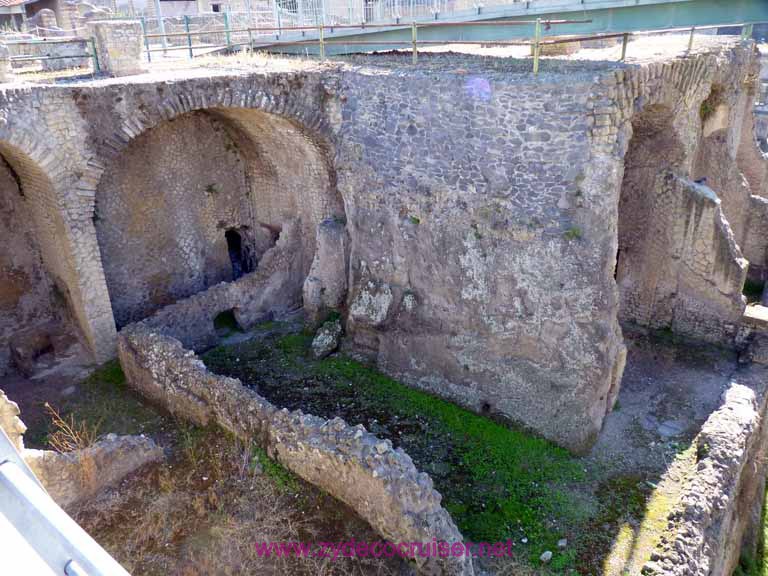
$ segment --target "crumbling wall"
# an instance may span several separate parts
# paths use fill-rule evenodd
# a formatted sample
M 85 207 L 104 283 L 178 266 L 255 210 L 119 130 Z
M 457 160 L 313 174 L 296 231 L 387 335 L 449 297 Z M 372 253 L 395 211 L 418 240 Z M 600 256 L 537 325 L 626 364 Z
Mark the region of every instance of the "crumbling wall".
M 235 282 L 218 284 L 208 289 L 160 310 L 141 323 L 149 329 L 178 340 L 186 347 L 195 350 L 204 350 L 217 344 L 219 340 L 214 324 L 216 318 L 221 312 L 232 311 L 240 327 L 246 329 L 260 321 L 270 319 L 273 315 L 296 309 L 301 306 L 302 288 L 305 276 L 298 254 L 301 246 L 299 223 L 295 220 L 287 222 L 275 247 L 267 251 L 258 269 Z
M 756 543 L 754 531 L 762 531 L 761 509 L 764 492 L 766 468 L 765 451 L 768 446 L 768 428 L 764 420 L 766 413 L 766 372 L 764 367 L 755 365 L 736 374 L 730 387 L 724 392 L 722 406 L 709 417 L 695 440 L 697 459 L 695 471 L 686 480 L 680 501 L 670 515 L 667 530 L 642 572 L 647 575 L 682 576 L 730 575 L 739 563 L 743 538 Z
M 630 209 L 627 204 L 621 210 L 628 221 L 623 232 L 632 231 L 632 237 L 620 237 L 617 279 L 621 296 L 620 319 L 657 329 L 668 329 L 679 334 L 717 343 L 733 341 L 745 306 L 741 293 L 747 270 L 747 263 L 735 242 L 733 233 L 724 217 L 720 201 L 710 188 L 673 175 L 668 172 L 654 176 L 653 184 L 644 196 L 644 211 Z M 622 194 L 639 192 L 625 189 Z
M 343 214 L 343 206 L 334 191 L 324 151 L 299 128 L 283 119 L 254 110 L 217 108 L 203 112 L 197 110 L 160 124 L 137 136 L 113 161 L 98 186 L 95 221 L 114 313 L 119 326 L 145 317 L 165 305 L 233 278 L 233 267 L 224 233 L 234 231 L 240 236 L 252 266 L 259 266 L 259 261 L 280 236 L 286 221 L 297 218 L 300 232 L 294 257 L 306 275 L 315 254 L 316 227 L 323 219 Z
M 120 436 L 108 434 L 90 446 L 70 452 L 62 453 L 49 450 L 25 449 L 23 439 L 26 427 L 20 418 L 19 407 L 0 389 L 0 427 L 51 497 L 59 505 L 66 508 L 76 505 L 95 495 L 106 487 L 117 485 L 124 477 L 151 462 L 162 460 L 164 451 L 150 438 L 143 436 Z
M 400 448 L 394 449 L 389 440 L 380 440 L 360 426 L 350 427 L 340 418 L 327 420 L 297 411 L 281 410 L 235 379 L 212 374 L 194 354 L 185 350 L 177 340 L 150 331 L 140 322 L 120 332 L 118 348 L 121 364 L 130 385 L 177 416 L 189 419 L 200 425 L 215 423 L 248 442 L 255 441 L 287 468 L 350 506 L 385 538 L 392 542 L 462 542 L 462 537 L 449 514 L 441 505 L 441 497 L 427 474 L 418 472 L 409 456 Z M 416 557 L 415 561 L 425 574 L 473 575 L 471 559 L 467 557 Z

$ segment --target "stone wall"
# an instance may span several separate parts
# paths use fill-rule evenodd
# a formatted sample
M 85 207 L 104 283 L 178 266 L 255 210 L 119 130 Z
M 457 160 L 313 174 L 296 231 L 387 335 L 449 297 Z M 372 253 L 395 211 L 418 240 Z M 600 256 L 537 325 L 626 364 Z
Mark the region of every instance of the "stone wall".
M 144 436 L 120 436 L 108 434 L 91 445 L 82 449 L 64 453 L 47 450 L 25 449 L 23 439 L 26 427 L 20 418 L 20 412 L 17 404 L 9 399 L 0 389 L 0 428 L 8 437 L 20 455 L 55 502 L 65 508 L 74 506 L 92 497 L 108 486 L 115 486 L 125 477 L 148 463 L 160 461 L 164 457 L 162 448 L 158 447 L 152 439 Z
M 667 173 L 654 176 L 644 194 L 638 189 L 624 190 L 642 201 L 621 206 L 627 220 L 620 220 L 619 255 L 616 274 L 621 298 L 620 319 L 656 329 L 668 329 L 678 334 L 716 343 L 733 341 L 746 304 L 741 294 L 747 271 L 747 262 L 743 257 L 728 223 L 724 217 L 720 200 L 710 188 Z
M 395 450 L 389 440 L 380 440 L 360 426 L 351 427 L 339 418 L 327 420 L 297 411 L 281 410 L 235 379 L 212 374 L 194 354 L 184 349 L 178 340 L 149 330 L 144 322 L 126 327 L 119 335 L 119 356 L 129 384 L 146 397 L 158 403 L 177 416 L 189 419 L 200 425 L 215 423 L 247 442 L 255 441 L 287 468 L 350 506 L 387 540 L 394 542 L 461 542 L 462 538 L 449 514 L 441 505 L 441 497 L 427 474 L 418 472 L 409 456 L 399 448 Z M 473 575 L 471 558 L 426 558 L 416 557 L 416 563 L 424 574 Z
M 691 243 L 669 247 L 692 258 L 673 270 L 698 269 L 700 260 L 722 265 L 689 278 L 698 288 L 685 290 L 686 310 L 712 308 L 723 315 L 693 323 L 671 322 L 690 336 L 733 345 L 738 253 L 735 248 L 748 226 L 743 213 L 753 191 L 737 171 L 720 174 L 740 147 L 747 87 L 758 62 L 751 44 L 723 45 L 683 58 L 634 66 L 552 61 L 536 79 L 525 62 L 439 55 L 427 56 L 418 67 L 403 66 L 408 56 L 386 56 L 327 66 L 277 61 L 247 72 L 172 72 L 159 83 L 149 76 L 2 92 L 0 100 L 0 143 L 16 138 L 27 155 L 46 150 L 47 191 L 29 195 L 51 203 L 39 213 L 53 219 L 66 242 L 58 246 L 39 233 L 43 259 L 55 283 L 64 285 L 77 319 L 93 346 L 111 347 L 115 330 L 102 315 L 124 322 L 151 312 L 152 307 L 120 317 L 121 307 L 136 286 L 144 294 L 162 283 L 151 276 L 167 269 L 180 278 L 182 256 L 191 277 L 158 290 L 157 306 L 206 288 L 227 275 L 222 236 L 228 226 L 262 226 L 276 235 L 289 219 L 298 222 L 304 295 L 312 311 L 341 305 L 347 314 L 348 347 L 376 359 L 380 367 L 395 377 L 475 409 L 508 418 L 576 451 L 588 447 L 618 391 L 625 353 L 618 321 L 621 298 L 614 276 L 622 226 L 622 187 L 643 133 L 660 111 L 675 153 L 668 158 L 648 147 L 655 164 L 648 178 L 669 172 L 680 182 L 704 178 L 721 202 L 700 202 L 703 245 L 692 241 L 699 236 L 674 233 L 672 240 Z M 227 200 L 220 206 L 205 194 L 208 173 L 218 179 Z M 320 222 L 347 219 L 343 233 L 321 236 Z M 107 274 L 116 305 L 113 315 L 101 258 L 112 271 Z M 654 317 L 663 317 L 666 303 L 651 298 Z M 140 266 L 120 243 L 136 243 Z M 141 144 L 151 143 L 152 157 L 142 156 Z M 680 287 L 679 280 L 664 277 L 660 284 Z M 693 189 L 675 184 L 680 199 Z M 246 221 L 243 197 L 254 214 Z M 23 136 L 42 126 L 49 133 Z M 736 222 L 731 239 L 725 222 Z M 166 174 L 179 168 L 176 183 Z
M 233 265 L 225 235 L 235 233 L 242 243 L 242 253 L 249 267 L 257 267 L 265 252 L 275 243 L 287 221 L 297 216 L 302 224 L 294 256 L 305 275 L 313 260 L 317 224 L 324 218 L 340 213 L 339 203 L 334 200 L 326 164 L 321 151 L 296 129 L 277 119 L 248 110 L 193 112 L 157 126 L 134 139 L 122 154 L 111 163 L 97 190 L 95 223 L 113 309 L 118 326 L 146 317 L 157 309 L 221 282 L 233 280 Z
M 43 264 L 27 200 L 16 175 L 0 155 L 0 253 L 0 377 L 8 370 L 10 359 L 10 342 L 22 332 L 32 330 L 67 314 L 66 310 L 56 298 L 56 290 Z
M 708 418 L 695 441 L 697 453 L 696 469 L 686 480 L 679 502 L 670 515 L 666 533 L 642 571 L 644 575 L 674 576 L 731 574 L 739 563 L 743 540 L 752 554 L 763 529 L 761 512 L 765 486 L 766 464 L 765 451 L 768 446 L 768 428 L 765 423 L 766 407 L 766 367 L 756 365 L 735 375 L 732 384 L 724 394 L 722 406 Z
M 109 20 L 99 21 L 88 21 L 88 29 L 95 42 L 95 47 L 99 61 L 100 70 L 112 76 L 127 76 L 141 73 L 142 55 L 142 30 L 141 25 L 138 21 L 124 20 Z

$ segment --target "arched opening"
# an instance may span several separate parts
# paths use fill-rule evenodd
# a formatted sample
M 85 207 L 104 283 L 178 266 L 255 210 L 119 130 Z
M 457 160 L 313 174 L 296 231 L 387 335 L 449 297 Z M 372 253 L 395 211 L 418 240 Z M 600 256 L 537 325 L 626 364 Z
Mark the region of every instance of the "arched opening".
M 245 251 L 242 238 L 240 234 L 237 230 L 232 229 L 225 232 L 225 238 L 227 243 L 230 260 L 232 264 L 233 281 L 252 271 L 249 263 L 245 256 Z
M 335 188 L 335 180 L 323 144 L 290 120 L 256 110 L 242 109 L 210 109 L 188 113 L 157 125 L 135 138 L 108 166 L 97 189 L 95 223 L 108 288 L 117 327 L 146 317 L 164 306 L 204 290 L 220 282 L 235 280 L 257 269 L 267 252 L 274 247 L 286 223 L 297 221 L 300 239 L 295 255 L 306 275 L 313 261 L 318 223 L 343 214 L 343 204 Z M 299 296 L 303 278 L 297 278 Z
M 672 228 L 668 220 L 670 207 L 665 194 L 664 177 L 675 172 L 684 161 L 684 150 L 673 129 L 673 114 L 669 108 L 653 104 L 632 119 L 633 134 L 625 156 L 624 173 L 619 203 L 618 245 L 615 275 L 620 297 L 619 318 L 621 322 L 662 328 L 668 322 L 667 297 L 673 289 L 669 270 L 665 269 L 666 251 L 665 239 Z
M 19 372 L 27 377 L 37 370 L 40 358 L 67 349 L 78 342 L 72 319 L 71 295 L 65 279 L 66 260 L 63 253 L 64 239 L 55 237 L 61 228 L 57 216 L 46 209 L 46 203 L 52 199 L 51 184 L 29 158 L 7 145 L 0 145 L 0 376 L 10 372 Z

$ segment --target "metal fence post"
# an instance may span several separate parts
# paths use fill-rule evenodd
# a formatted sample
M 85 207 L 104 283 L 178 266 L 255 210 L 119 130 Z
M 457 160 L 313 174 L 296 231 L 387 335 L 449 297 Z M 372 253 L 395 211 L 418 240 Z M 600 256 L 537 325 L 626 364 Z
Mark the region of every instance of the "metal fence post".
M 628 47 L 629 35 L 628 33 L 624 33 L 622 37 L 622 45 L 620 61 L 624 62 L 626 58 L 627 48 Z
M 533 74 L 537 75 L 539 71 L 540 42 L 541 34 L 541 19 L 537 17 L 535 27 L 534 54 Z
M 144 42 L 147 55 L 148 63 L 151 63 L 151 54 L 149 40 L 147 37 L 147 30 L 146 21 L 145 17 L 142 17 L 141 20 L 142 29 L 144 37 Z
M 687 51 L 689 54 L 692 50 L 694 41 L 694 37 L 696 26 L 692 27 L 690 32 L 688 44 Z
M 100 65 L 97 51 L 96 46 L 96 42 L 94 37 L 90 37 L 90 42 L 92 50 L 92 54 L 94 65 L 94 73 L 100 73 Z
M 325 51 L 324 32 L 324 28 L 322 24 L 318 26 L 319 34 L 319 43 L 320 57 L 321 61 L 325 61 Z
M 416 65 L 418 57 L 417 44 L 417 26 L 415 22 L 416 21 L 412 21 L 411 29 L 412 33 L 412 64 Z
M 225 11 L 223 15 L 224 20 L 225 34 L 227 48 L 230 48 L 231 44 L 231 34 L 230 27 L 229 12 Z
M 187 34 L 187 41 L 189 52 L 189 59 L 193 59 L 194 57 L 192 45 L 192 38 L 190 32 L 190 23 L 189 16 L 185 14 L 184 19 L 185 30 Z

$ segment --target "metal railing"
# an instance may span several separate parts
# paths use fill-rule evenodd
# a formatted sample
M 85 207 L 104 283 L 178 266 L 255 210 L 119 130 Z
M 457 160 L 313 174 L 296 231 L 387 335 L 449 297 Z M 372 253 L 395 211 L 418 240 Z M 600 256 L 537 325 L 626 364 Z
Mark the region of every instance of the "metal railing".
M 83 61 L 88 61 L 92 62 L 92 68 L 94 73 L 100 73 L 100 66 L 94 38 L 85 39 L 74 37 L 68 38 L 55 38 L 51 39 L 45 38 L 34 40 L 8 41 L 3 44 L 13 50 L 16 47 L 31 47 L 35 49 L 45 49 L 45 47 L 59 45 L 76 45 L 85 43 L 88 48 L 87 52 L 71 54 L 55 55 L 26 54 L 12 55 L 9 58 L 11 63 L 38 62 L 43 63 L 53 61 L 69 61 L 76 65 L 72 67 L 80 67 L 79 63 Z
M 260 50 L 278 50 L 283 47 L 317 46 L 321 61 L 325 59 L 327 47 L 344 46 L 347 52 L 364 52 L 375 47 L 411 48 L 413 64 L 418 63 L 418 46 L 436 46 L 457 44 L 495 46 L 531 46 L 532 72 L 538 75 L 542 50 L 549 46 L 586 41 L 621 40 L 621 52 L 619 61 L 626 61 L 630 39 L 637 37 L 661 34 L 688 34 L 687 52 L 693 50 L 696 31 L 719 29 L 723 26 L 718 25 L 658 30 L 570 36 L 544 36 L 542 32 L 553 26 L 590 23 L 590 20 L 522 20 L 443 22 L 412 22 L 408 24 L 332 24 L 236 28 L 229 27 L 229 20 L 224 18 L 224 29 L 215 32 L 192 31 L 188 25 L 183 32 L 145 35 L 145 52 L 150 62 L 152 53 L 174 50 L 186 50 L 190 59 L 195 57 L 195 49 L 230 49 L 245 48 L 251 51 Z M 419 30 L 438 27 L 455 28 L 463 26 L 479 27 L 488 26 L 532 26 L 531 40 L 419 40 Z M 410 29 L 410 40 L 361 40 L 357 38 L 328 38 L 326 32 L 358 30 L 362 33 L 377 29 Z M 225 42 L 218 44 L 194 44 L 193 38 L 212 33 L 224 34 Z M 151 48 L 154 39 L 176 40 L 183 39 L 178 45 L 165 48 Z M 741 24 L 743 40 L 752 34 L 752 24 Z M 281 40 L 281 36 L 289 33 L 300 33 L 302 38 Z M 244 35 L 248 41 L 234 41 Z M 265 41 L 265 36 L 273 36 L 277 39 Z M 309 32 L 313 34 L 313 38 L 304 37 Z M 349 47 L 360 48 L 354 51 Z
M 24 569 L 27 574 L 48 574 L 74 576 L 131 576 L 50 498 L 26 464 L 2 428 L 0 428 L 0 524 L 4 539 L 14 540 L 17 545 L 4 550 L 4 563 Z

